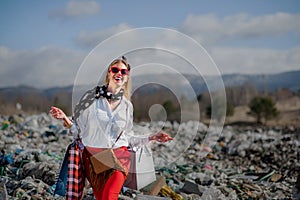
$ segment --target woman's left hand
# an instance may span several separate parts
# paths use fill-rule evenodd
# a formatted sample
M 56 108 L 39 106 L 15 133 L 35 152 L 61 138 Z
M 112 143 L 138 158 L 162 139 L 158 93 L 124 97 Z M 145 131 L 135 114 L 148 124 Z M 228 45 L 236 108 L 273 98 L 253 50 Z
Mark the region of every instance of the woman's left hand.
M 155 134 L 150 136 L 149 139 L 151 141 L 155 140 L 156 141 L 161 142 L 163 143 L 174 139 L 171 137 L 166 133 L 162 132 L 159 132 Z

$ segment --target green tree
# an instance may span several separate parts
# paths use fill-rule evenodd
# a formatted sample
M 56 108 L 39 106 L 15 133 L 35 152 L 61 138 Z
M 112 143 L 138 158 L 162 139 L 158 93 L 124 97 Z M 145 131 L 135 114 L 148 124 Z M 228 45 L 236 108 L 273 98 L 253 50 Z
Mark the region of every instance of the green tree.
M 258 123 L 263 123 L 262 119 L 263 120 L 265 120 L 265 122 L 278 116 L 279 112 L 276 107 L 274 102 L 271 98 L 267 97 L 254 97 L 249 104 L 250 112 L 249 114 L 256 117 L 257 124 Z

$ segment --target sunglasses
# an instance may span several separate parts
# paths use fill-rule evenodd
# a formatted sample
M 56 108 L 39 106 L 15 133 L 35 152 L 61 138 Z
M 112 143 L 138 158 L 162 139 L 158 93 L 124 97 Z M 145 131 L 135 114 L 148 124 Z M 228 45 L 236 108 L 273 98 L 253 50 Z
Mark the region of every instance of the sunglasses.
M 124 75 L 128 75 L 129 74 L 129 70 L 125 69 L 121 69 L 117 67 L 110 67 L 112 68 L 108 71 L 114 73 L 115 74 L 119 72 L 120 70 L 121 72 L 121 74 Z

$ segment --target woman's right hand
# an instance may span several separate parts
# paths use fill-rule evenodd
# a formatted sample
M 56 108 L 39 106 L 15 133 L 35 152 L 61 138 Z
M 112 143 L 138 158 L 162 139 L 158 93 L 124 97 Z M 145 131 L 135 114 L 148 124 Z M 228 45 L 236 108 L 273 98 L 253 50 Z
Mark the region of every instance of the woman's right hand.
M 60 109 L 56 107 L 52 106 L 50 110 L 50 113 L 52 116 L 53 117 L 56 119 L 63 119 L 67 117 L 65 113 Z
M 64 126 L 68 128 L 70 128 L 72 124 L 72 122 L 66 115 L 62 110 L 56 107 L 52 106 L 49 112 L 53 118 L 54 117 L 55 119 L 59 119 L 64 121 Z

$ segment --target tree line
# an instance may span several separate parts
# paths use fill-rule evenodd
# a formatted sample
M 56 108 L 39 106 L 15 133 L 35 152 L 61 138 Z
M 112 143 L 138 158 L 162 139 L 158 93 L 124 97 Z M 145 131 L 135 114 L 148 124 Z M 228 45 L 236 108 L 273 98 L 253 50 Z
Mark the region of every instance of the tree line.
M 183 96 L 180 97 L 180 102 L 176 96 L 167 88 L 154 84 L 150 84 L 140 88 L 133 93 L 132 100 L 134 107 L 134 121 L 149 121 L 149 110 L 153 105 L 158 104 L 163 108 L 168 120 L 171 121 L 181 121 L 181 111 L 183 106 L 193 114 L 195 106 L 198 106 L 200 111 L 200 119 L 208 118 L 212 117 L 212 105 L 215 105 L 215 118 L 219 120 L 224 117 L 233 115 L 237 106 L 248 106 L 250 110 L 248 114 L 256 118 L 257 123 L 263 123 L 278 116 L 280 114 L 276 106 L 276 102 L 291 98 L 295 96 L 300 97 L 300 92 L 295 92 L 288 89 L 281 88 L 271 92 L 264 89 L 263 90 L 259 90 L 254 86 L 250 84 L 234 87 L 226 87 L 226 116 L 221 116 L 222 114 L 218 114 L 218 106 L 224 106 L 221 102 L 225 100 L 217 99 L 212 103 L 211 96 L 207 91 L 198 95 L 197 102 L 190 102 L 187 97 Z M 20 110 L 27 113 L 33 113 L 48 112 L 51 105 L 54 105 L 60 107 L 65 110 L 67 114 L 72 115 L 72 110 L 71 106 L 72 102 L 71 94 L 63 91 L 59 91 L 51 96 L 47 96 L 36 93 L 23 93 L 15 95 L 0 92 L 0 114 L 14 114 L 20 112 Z M 156 115 L 160 115 L 159 111 Z

